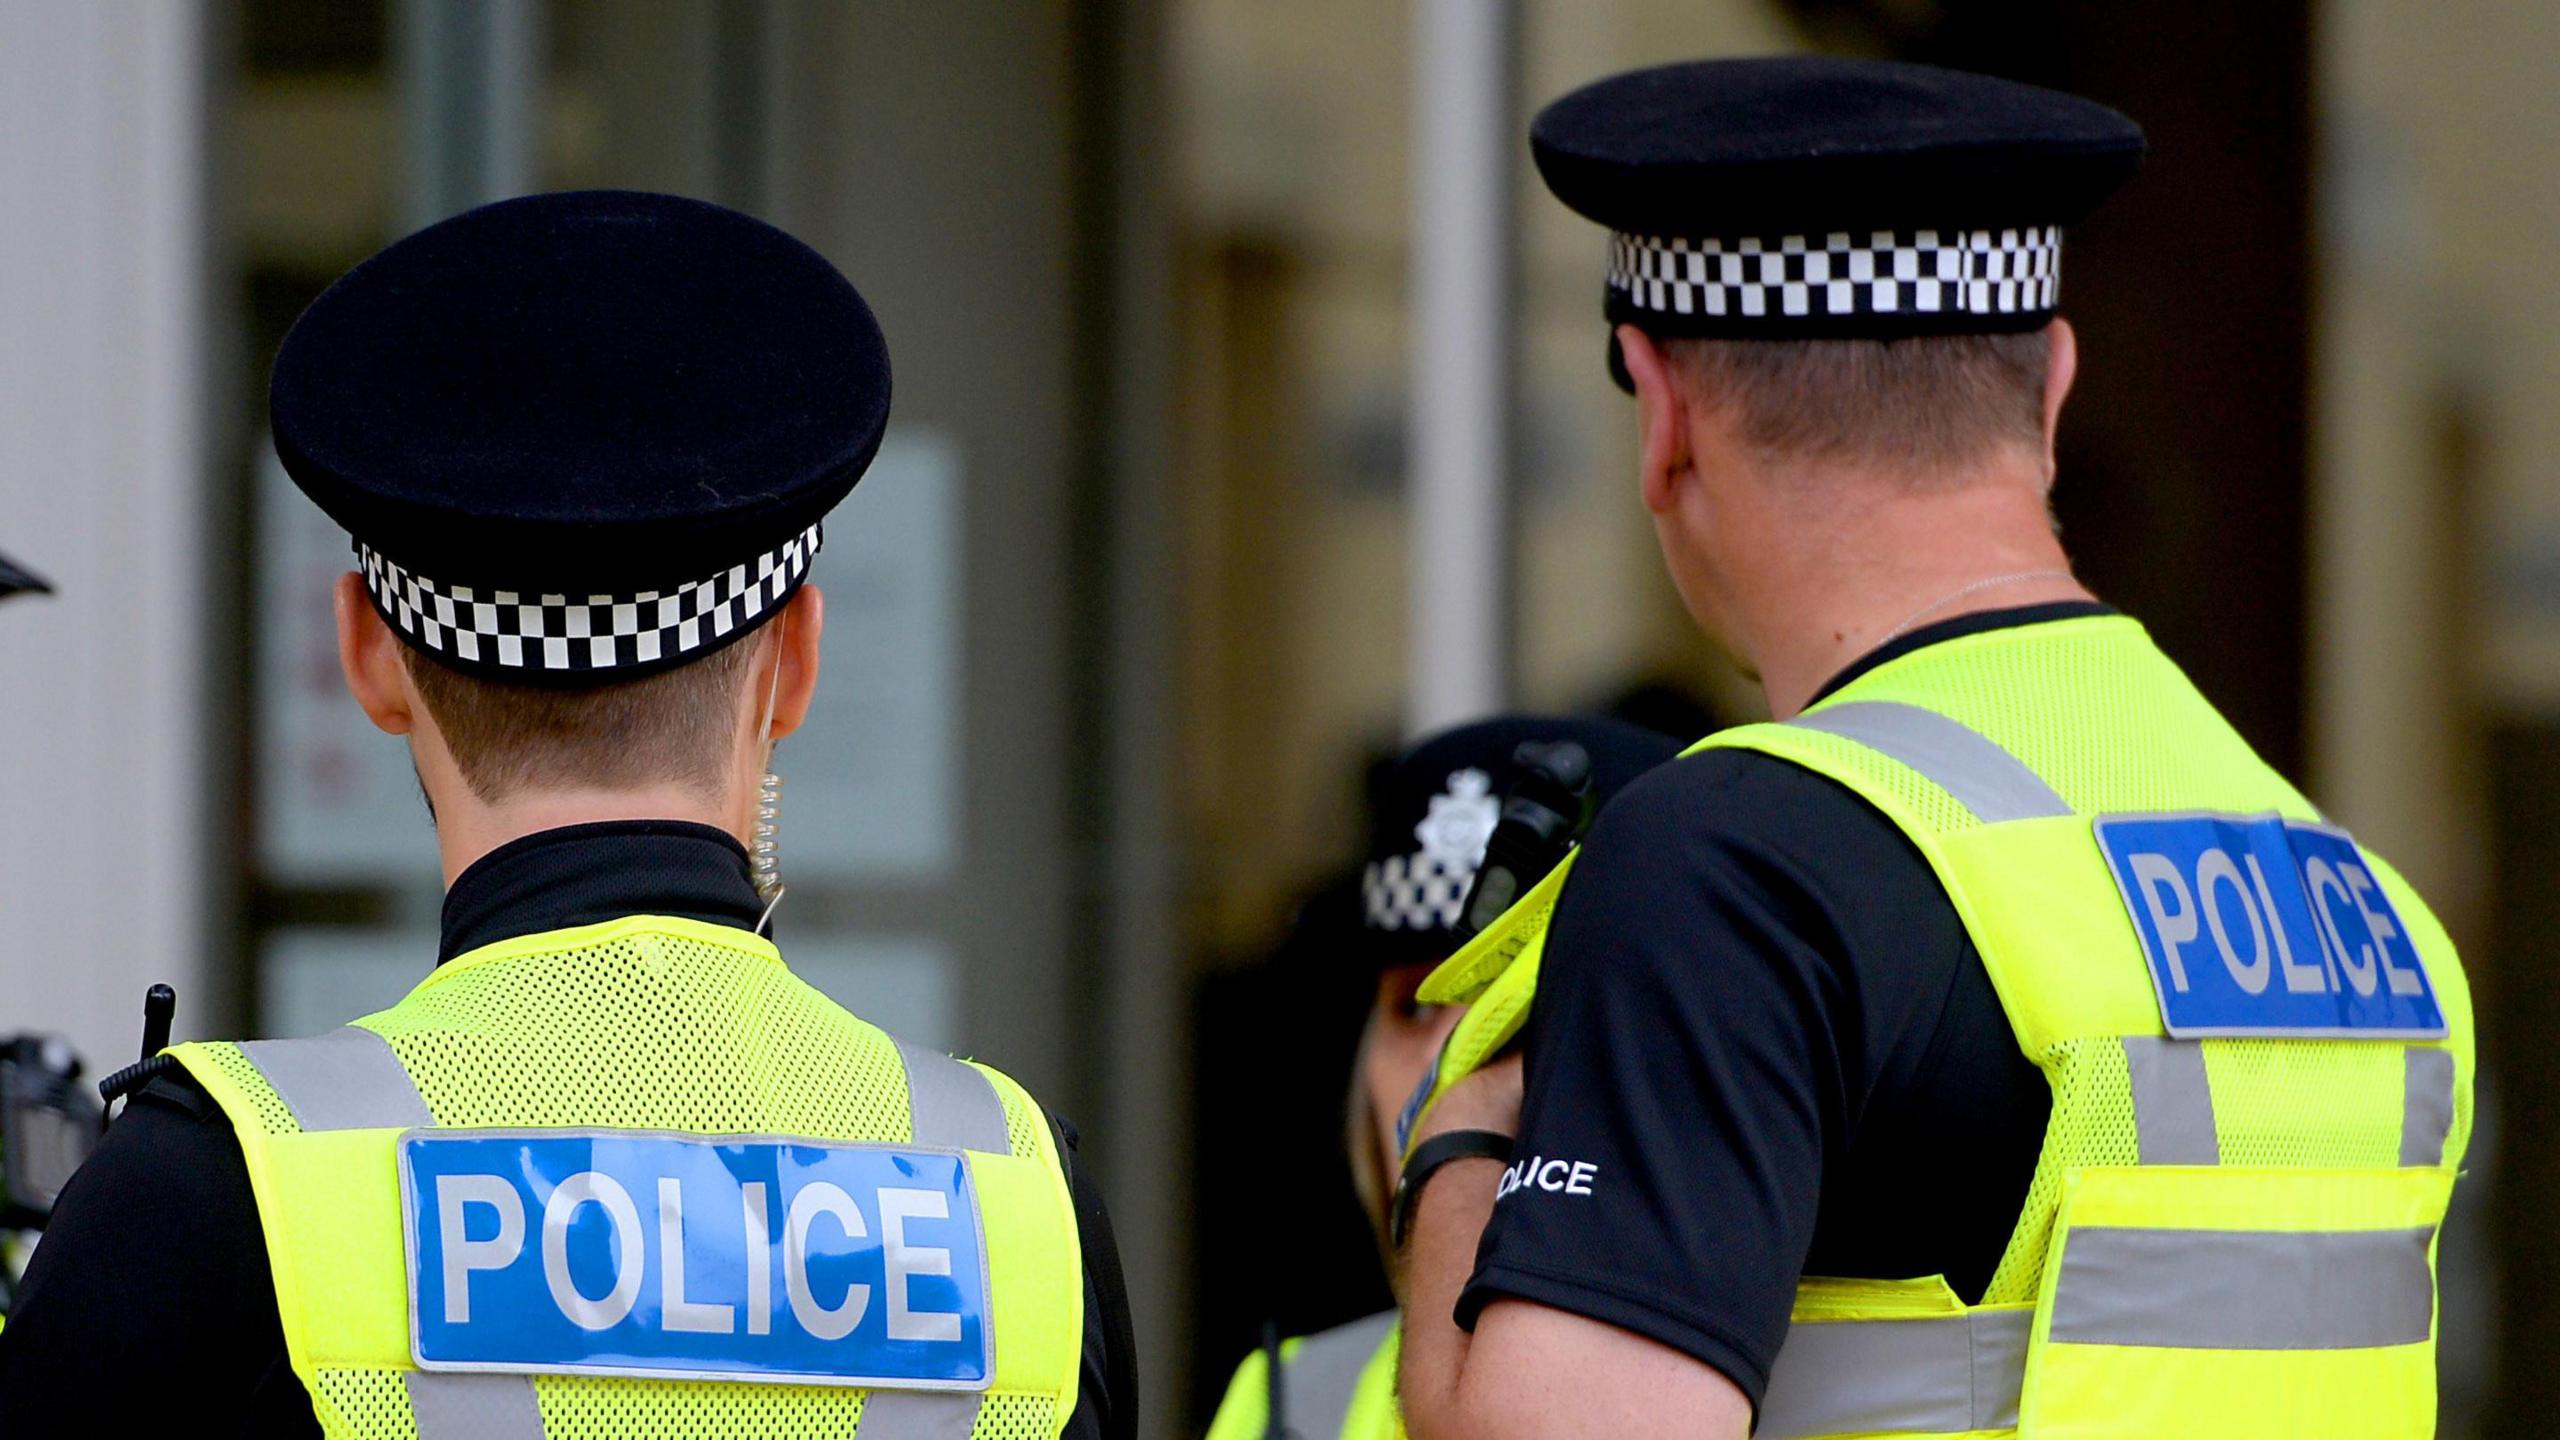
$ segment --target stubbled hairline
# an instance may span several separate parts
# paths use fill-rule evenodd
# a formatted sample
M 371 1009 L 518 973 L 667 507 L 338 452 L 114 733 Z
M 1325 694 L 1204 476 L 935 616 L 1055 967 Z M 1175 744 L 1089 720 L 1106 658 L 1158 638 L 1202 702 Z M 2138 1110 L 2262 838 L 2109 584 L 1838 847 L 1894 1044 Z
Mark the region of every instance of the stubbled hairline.
M 2001 444 L 2042 444 L 2043 393 L 2051 349 L 2042 330 L 2010 335 L 1964 335 L 1878 340 L 1740 340 L 1668 338 L 1661 342 L 1677 382 L 1693 402 L 1737 414 L 1744 442 L 1771 456 L 1881 462 L 1925 474 L 1971 466 Z
M 401 648 L 408 671 L 470 788 L 483 803 L 495 803 L 528 789 L 564 785 L 622 788 L 673 781 L 715 796 L 726 783 L 739 709 L 736 701 L 756 648 L 745 636 L 706 656 L 652 675 L 569 689 L 518 685 L 463 673 L 404 643 Z

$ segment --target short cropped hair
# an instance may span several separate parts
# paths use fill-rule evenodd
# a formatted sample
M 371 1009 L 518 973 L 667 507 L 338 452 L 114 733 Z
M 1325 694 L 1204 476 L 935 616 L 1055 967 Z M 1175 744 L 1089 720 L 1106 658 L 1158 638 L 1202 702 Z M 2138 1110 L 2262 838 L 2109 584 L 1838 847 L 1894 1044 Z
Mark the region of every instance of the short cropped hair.
M 523 685 L 462 673 L 407 645 L 402 646 L 409 673 L 469 787 L 483 802 L 494 803 L 527 789 L 566 788 L 618 789 L 675 781 L 713 798 L 725 784 L 740 714 L 738 700 L 756 645 L 742 640 L 674 668 L 643 677 L 574 688 Z
M 1929 477 L 1975 465 L 2004 444 L 2043 444 L 2043 398 L 2049 351 L 2046 333 L 1871 339 L 1752 340 L 1675 338 L 1663 342 L 1673 375 L 1693 402 L 1732 413 L 1742 438 L 1766 459 L 1862 463 Z

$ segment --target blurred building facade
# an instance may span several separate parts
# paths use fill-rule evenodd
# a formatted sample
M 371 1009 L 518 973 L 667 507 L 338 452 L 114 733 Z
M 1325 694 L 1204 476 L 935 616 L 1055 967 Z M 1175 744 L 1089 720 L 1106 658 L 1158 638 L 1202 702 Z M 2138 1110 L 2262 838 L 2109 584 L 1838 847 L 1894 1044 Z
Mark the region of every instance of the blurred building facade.
M 899 374 L 892 444 L 830 530 L 831 659 L 819 730 L 786 746 L 784 941 L 802 972 L 883 1023 L 1002 1064 L 1084 1126 L 1116 1205 L 1148 1353 L 1152 1435 L 1180 1434 L 1264 1313 L 1310 1328 L 1375 1298 L 1326 1131 L 1348 1049 L 1277 1042 L 1270 1001 L 1299 981 L 1258 967 L 1299 895 L 1354 853 L 1362 766 L 1405 729 L 1410 652 L 1417 5 L 1237 0 L 219 0 L 0 0 L 0 476 L 0 543 L 62 588 L 0 615 L 0 1026 L 66 1029 L 102 1069 L 124 1061 L 143 984 L 178 983 L 181 1035 L 307 1032 L 397 996 L 433 953 L 432 844 L 400 751 L 340 700 L 324 617 L 344 541 L 274 473 L 262 430 L 263 371 L 286 325 L 328 279 L 394 236 L 475 202 L 525 190 L 628 185 L 717 198 L 793 229 L 841 264 L 879 309 Z M 2532 991 L 2560 832 L 2560 294 L 2544 283 L 2560 103 L 2538 72 L 2560 38 L 2551 8 L 2469 0 L 2069 7 L 1983 0 L 1490 0 L 1513 34 L 1514 329 L 1503 680 L 1512 704 L 1589 708 L 1649 684 L 1741 717 L 1756 701 L 1680 613 L 1632 488 L 1632 413 L 1601 368 L 1598 232 L 1543 198 L 1517 141 L 1536 102 L 1604 72 L 1678 57 L 1819 47 L 1939 59 L 2087 90 L 2153 129 L 2151 171 L 2073 242 L 2083 389 L 2065 419 L 2062 518 L 2099 590 L 2143 615 L 2260 745 L 2436 898 L 2480 975 L 2494 1104 L 2448 1256 L 2446 1362 L 2451 1433 L 2528 1433 L 2548 1368 L 2523 1362 L 2560 1331 L 2560 1259 L 2529 1203 L 2560 1178 L 2560 1140 L 2531 1101 L 2560 1087 L 2536 1040 L 2560 1024 Z M 1233 1139 L 1269 1132 L 1299 1148 L 1266 1155 Z

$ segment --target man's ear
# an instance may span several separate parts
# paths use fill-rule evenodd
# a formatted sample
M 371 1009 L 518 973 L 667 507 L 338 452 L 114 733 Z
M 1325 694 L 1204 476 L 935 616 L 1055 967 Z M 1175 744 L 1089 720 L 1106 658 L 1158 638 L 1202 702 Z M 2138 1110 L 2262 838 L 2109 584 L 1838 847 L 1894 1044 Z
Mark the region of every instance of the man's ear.
M 1639 410 L 1640 440 L 1640 481 L 1644 505 L 1654 514 L 1666 513 L 1673 505 L 1677 478 L 1690 468 L 1686 406 L 1671 373 L 1668 357 L 1654 338 L 1632 325 L 1620 324 L 1615 333 L 1624 367 L 1634 386 Z
M 2047 474 L 2052 474 L 2059 414 L 2076 376 L 2077 357 L 2076 334 L 2069 322 L 2057 316 L 2047 327 L 2048 355 L 2042 403 L 2042 423 Z
M 781 639 L 776 663 L 782 668 L 775 693 L 771 735 L 777 741 L 801 726 L 813 701 L 819 672 L 824 615 L 823 593 L 815 583 L 801 585 L 776 621 Z
M 338 654 L 349 691 L 376 727 L 392 735 L 407 735 L 415 728 L 400 642 L 375 610 L 358 574 L 349 571 L 338 578 L 333 594 Z

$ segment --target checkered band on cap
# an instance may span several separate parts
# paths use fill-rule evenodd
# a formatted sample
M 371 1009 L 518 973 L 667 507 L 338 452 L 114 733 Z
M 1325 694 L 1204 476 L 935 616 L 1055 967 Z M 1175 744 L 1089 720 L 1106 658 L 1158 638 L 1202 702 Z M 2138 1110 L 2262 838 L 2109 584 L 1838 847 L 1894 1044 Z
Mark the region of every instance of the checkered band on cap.
M 804 580 L 821 544 L 821 527 L 814 525 L 779 548 L 705 578 L 668 589 L 625 595 L 564 596 L 441 583 L 403 567 L 361 541 L 355 545 L 363 578 L 378 608 L 402 635 L 429 653 L 468 668 L 520 672 L 528 678 L 564 678 L 607 671 L 658 668 L 709 649 L 758 623 Z
M 1427 850 L 1370 863 L 1363 872 L 1363 895 L 1368 927 L 1390 931 L 1427 931 L 1455 929 L 1479 864 L 1461 864 Z
M 2026 316 L 2053 310 L 2058 296 L 2060 226 L 2005 229 L 1888 231 L 1732 239 L 1660 238 L 1617 232 L 1612 237 L 1608 282 L 1612 295 L 1637 312 L 1711 322 L 1765 320 L 1777 330 L 1790 318 L 1835 321 L 1885 317 L 1920 323 L 1921 317 Z

